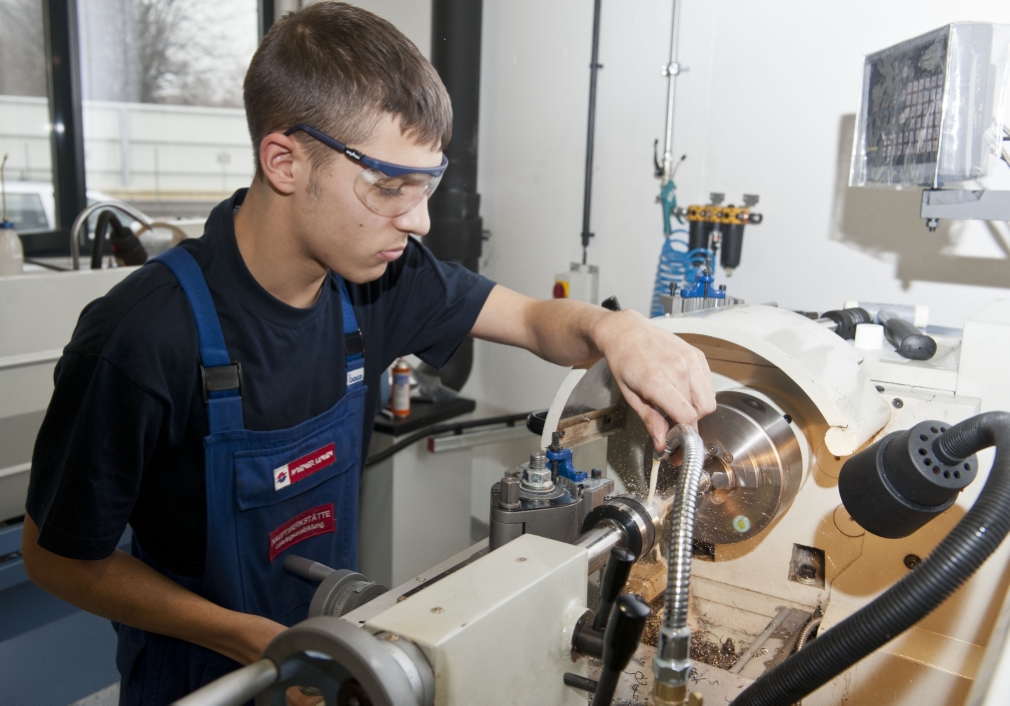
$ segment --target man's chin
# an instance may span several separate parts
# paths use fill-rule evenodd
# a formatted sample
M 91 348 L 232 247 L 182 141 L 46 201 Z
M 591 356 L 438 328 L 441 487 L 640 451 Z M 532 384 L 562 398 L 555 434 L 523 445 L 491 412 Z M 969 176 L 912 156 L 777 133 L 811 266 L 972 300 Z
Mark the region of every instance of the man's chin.
M 385 272 L 389 264 L 383 261 L 381 264 L 366 268 L 357 268 L 352 272 L 343 275 L 336 267 L 331 269 L 338 274 L 349 283 L 360 284 L 365 284 L 379 279 Z

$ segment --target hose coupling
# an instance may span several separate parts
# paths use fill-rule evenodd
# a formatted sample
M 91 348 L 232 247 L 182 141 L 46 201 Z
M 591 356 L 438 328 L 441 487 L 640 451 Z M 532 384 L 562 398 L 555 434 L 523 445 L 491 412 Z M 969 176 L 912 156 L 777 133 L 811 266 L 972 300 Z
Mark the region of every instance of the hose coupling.
M 660 629 L 657 653 L 653 659 L 653 670 L 656 685 L 661 683 L 670 686 L 686 685 L 691 668 L 690 649 L 691 631 L 686 627 L 672 627 L 664 626 Z
M 688 692 L 686 684 L 678 687 L 670 687 L 656 683 L 651 702 L 656 706 L 704 706 L 704 697 L 698 692 Z

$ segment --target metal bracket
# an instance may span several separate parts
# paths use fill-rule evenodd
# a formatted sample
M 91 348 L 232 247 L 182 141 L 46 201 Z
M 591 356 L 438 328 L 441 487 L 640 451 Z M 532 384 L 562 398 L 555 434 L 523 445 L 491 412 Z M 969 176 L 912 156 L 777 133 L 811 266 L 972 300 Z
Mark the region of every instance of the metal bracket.
M 936 229 L 939 219 L 1010 221 L 1010 191 L 925 189 L 922 194 L 921 217 L 927 220 L 927 225 L 931 231 Z
M 503 442 L 521 438 L 530 438 L 531 434 L 525 426 L 516 425 L 462 433 L 428 437 L 427 446 L 429 452 L 436 453 L 465 448 L 469 448 L 480 445 Z
M 682 73 L 689 71 L 689 67 L 681 65 L 681 64 L 675 61 L 662 66 L 661 72 L 663 77 L 668 77 L 672 76 L 675 77 Z

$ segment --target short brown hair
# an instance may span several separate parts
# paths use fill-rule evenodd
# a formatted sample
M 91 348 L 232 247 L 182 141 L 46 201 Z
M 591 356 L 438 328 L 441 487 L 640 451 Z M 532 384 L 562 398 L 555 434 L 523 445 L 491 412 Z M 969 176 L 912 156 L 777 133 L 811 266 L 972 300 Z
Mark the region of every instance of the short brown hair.
M 244 81 L 244 102 L 258 176 L 261 172 L 258 151 L 263 137 L 272 132 L 285 130 L 299 123 L 308 124 L 351 146 L 368 140 L 377 121 L 384 113 L 399 116 L 401 130 L 421 144 L 444 150 L 451 138 L 452 112 L 450 99 L 436 71 L 415 45 L 390 23 L 362 9 L 340 2 L 319 2 L 286 14 L 274 23 L 254 55 Z M 326 162 L 333 151 L 299 132 L 315 166 Z

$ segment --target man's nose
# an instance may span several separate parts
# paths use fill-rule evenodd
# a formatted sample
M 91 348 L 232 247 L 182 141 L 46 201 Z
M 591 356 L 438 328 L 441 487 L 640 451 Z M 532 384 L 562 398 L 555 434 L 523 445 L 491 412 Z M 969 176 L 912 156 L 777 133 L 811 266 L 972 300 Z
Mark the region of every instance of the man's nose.
M 425 235 L 430 229 L 430 219 L 428 211 L 428 197 L 425 197 L 412 209 L 406 213 L 392 220 L 398 230 L 411 233 L 419 237 Z

